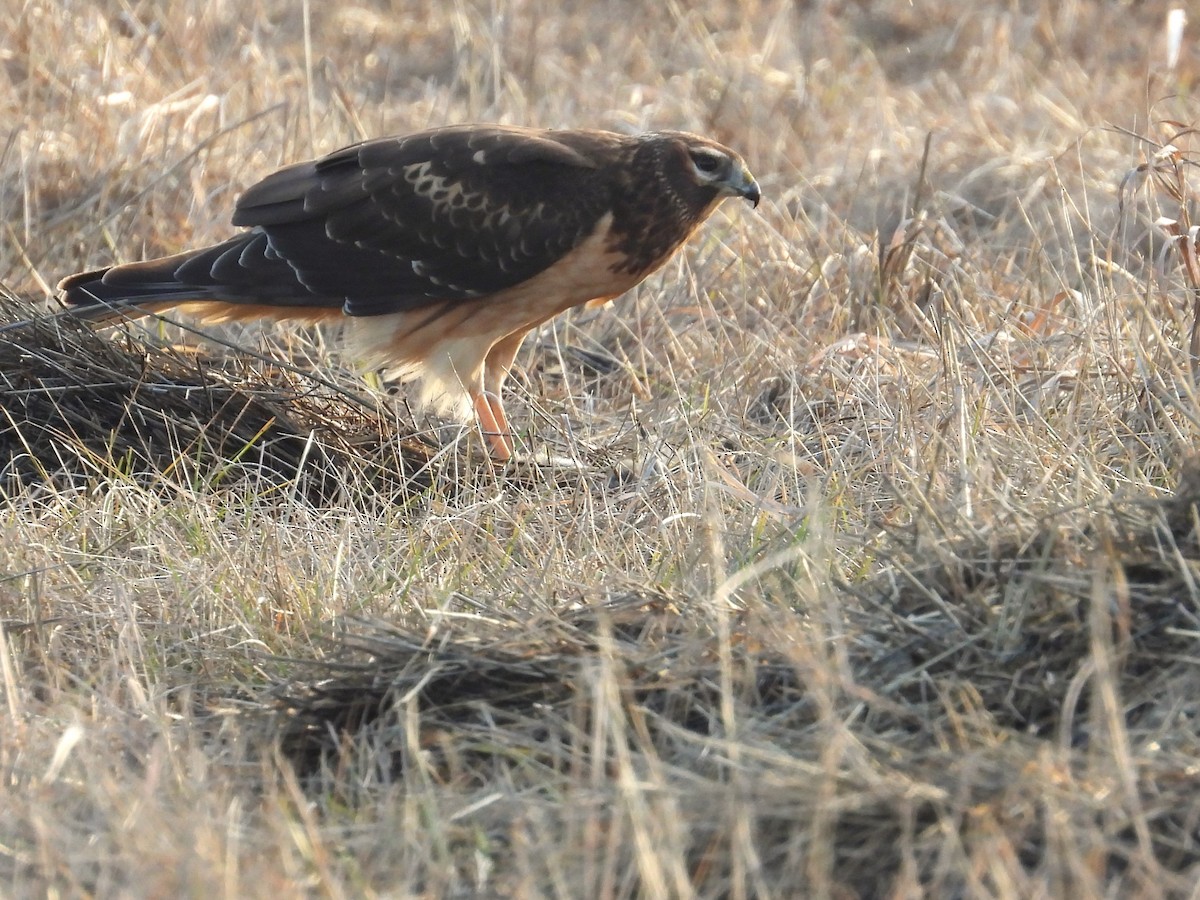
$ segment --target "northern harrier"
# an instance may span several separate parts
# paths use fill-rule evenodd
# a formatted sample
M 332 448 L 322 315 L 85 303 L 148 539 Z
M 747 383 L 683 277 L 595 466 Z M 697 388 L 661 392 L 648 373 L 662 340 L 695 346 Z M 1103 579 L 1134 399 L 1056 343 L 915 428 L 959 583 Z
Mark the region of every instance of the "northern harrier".
M 466 419 L 473 412 L 497 459 L 509 459 L 514 445 L 501 402 L 501 390 L 522 339 L 530 330 L 572 306 L 614 298 L 632 288 L 667 260 L 726 196 L 739 196 L 758 206 L 761 189 L 738 153 L 711 140 L 679 131 L 630 136 L 591 130 L 540 130 L 492 126 L 457 126 L 359 143 L 316 160 L 285 167 L 248 189 L 238 200 L 231 223 L 250 229 L 220 244 L 182 254 L 72 275 L 59 284 L 63 300 L 78 315 L 99 321 L 176 309 L 210 322 L 265 318 L 347 322 L 351 344 L 365 360 L 422 380 L 422 398 Z

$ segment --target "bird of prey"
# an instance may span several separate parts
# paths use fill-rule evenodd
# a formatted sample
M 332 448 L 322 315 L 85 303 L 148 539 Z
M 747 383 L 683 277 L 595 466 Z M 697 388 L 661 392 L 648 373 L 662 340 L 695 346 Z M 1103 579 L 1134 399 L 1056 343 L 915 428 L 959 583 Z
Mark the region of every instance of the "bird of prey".
M 396 375 L 420 378 L 423 400 L 468 420 L 472 410 L 495 458 L 508 460 L 515 449 L 501 401 L 502 388 L 520 344 L 527 332 L 572 306 L 619 297 L 664 263 L 727 196 L 742 197 L 757 206 L 761 190 L 740 155 L 712 140 L 680 131 L 624 135 L 594 130 L 546 130 L 471 124 L 371 140 L 277 171 L 242 193 L 231 222 L 249 229 L 215 246 L 68 276 L 58 284 L 62 300 L 75 315 L 101 322 L 175 309 L 211 322 L 267 318 L 346 323 L 349 342 L 359 357 Z

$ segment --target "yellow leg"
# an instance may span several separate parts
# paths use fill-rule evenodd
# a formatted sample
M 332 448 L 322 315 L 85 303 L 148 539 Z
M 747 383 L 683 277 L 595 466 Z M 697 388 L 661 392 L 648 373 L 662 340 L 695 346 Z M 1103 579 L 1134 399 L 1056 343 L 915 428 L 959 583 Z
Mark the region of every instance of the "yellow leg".
M 483 435 L 490 445 L 493 457 L 502 462 L 510 459 L 515 448 L 504 411 L 499 397 L 494 397 L 482 391 L 473 398 L 474 410 Z
M 474 400 L 476 413 L 482 428 L 491 445 L 494 457 L 501 460 L 510 460 L 515 448 L 510 429 L 501 400 L 501 392 L 516 353 L 528 329 L 524 328 L 508 335 L 493 345 L 484 361 L 483 376 L 483 390 Z

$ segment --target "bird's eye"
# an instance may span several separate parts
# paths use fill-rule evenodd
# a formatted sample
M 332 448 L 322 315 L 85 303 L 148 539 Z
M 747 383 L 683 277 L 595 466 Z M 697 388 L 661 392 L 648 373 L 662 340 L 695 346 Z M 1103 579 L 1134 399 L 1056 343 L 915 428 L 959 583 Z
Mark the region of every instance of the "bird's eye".
M 709 153 L 692 153 L 692 161 L 698 171 L 707 174 L 713 174 L 719 170 L 722 161 L 720 157 Z

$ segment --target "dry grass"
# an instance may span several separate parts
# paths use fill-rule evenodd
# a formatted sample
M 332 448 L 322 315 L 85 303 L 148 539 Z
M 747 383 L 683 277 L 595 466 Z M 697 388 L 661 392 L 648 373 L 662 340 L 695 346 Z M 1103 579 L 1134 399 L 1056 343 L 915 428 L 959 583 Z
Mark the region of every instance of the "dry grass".
M 437 422 L 363 381 L 325 333 L 231 328 L 198 335 L 160 321 L 99 337 L 57 321 L 0 334 L 0 567 L 0 895 L 437 896 L 1190 897 L 1200 876 L 1200 549 L 1193 313 L 1200 287 L 1191 247 L 1194 53 L 1166 68 L 1162 9 L 1150 4 L 977 3 L 969 20 L 946 0 L 845 4 L 325 4 L 304 4 L 0 2 L 5 123 L 0 160 L 0 283 L 35 304 L 64 273 L 220 238 L 237 191 L 277 165 L 368 136 L 457 121 L 695 129 L 745 153 L 768 197 L 757 213 L 731 206 L 667 269 L 611 308 L 568 315 L 526 345 L 511 407 L 521 442 L 580 459 L 579 472 L 494 470 Z

